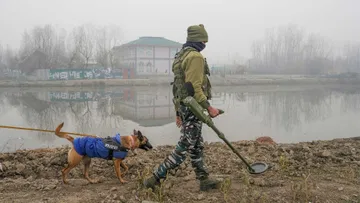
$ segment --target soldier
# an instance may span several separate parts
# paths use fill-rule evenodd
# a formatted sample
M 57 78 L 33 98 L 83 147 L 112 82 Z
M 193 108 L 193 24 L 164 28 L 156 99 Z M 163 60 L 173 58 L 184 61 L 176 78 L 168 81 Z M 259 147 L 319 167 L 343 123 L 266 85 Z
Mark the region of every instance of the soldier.
M 185 83 L 191 84 L 193 88 L 193 97 L 202 107 L 208 111 L 209 115 L 214 118 L 219 115 L 219 110 L 212 107 L 208 101 L 211 99 L 211 85 L 207 76 L 210 72 L 206 60 L 200 52 L 205 48 L 208 41 L 208 36 L 207 32 L 202 24 L 189 26 L 187 30 L 187 40 L 180 51 L 175 55 L 175 59 L 172 65 L 172 70 L 174 74 L 173 91 L 176 116 L 176 125 L 181 128 L 181 137 L 175 148 L 172 152 L 160 165 L 153 173 L 153 176 L 144 181 L 144 187 L 153 188 L 160 183 L 160 179 L 165 179 L 168 170 L 177 168 L 186 159 L 186 153 L 189 153 L 192 166 L 195 170 L 196 177 L 200 182 L 200 191 L 206 191 L 212 189 L 218 188 L 220 182 L 209 178 L 209 174 L 204 164 L 203 157 L 203 150 L 204 146 L 202 134 L 202 122 L 181 102 L 185 97 L 189 95 Z

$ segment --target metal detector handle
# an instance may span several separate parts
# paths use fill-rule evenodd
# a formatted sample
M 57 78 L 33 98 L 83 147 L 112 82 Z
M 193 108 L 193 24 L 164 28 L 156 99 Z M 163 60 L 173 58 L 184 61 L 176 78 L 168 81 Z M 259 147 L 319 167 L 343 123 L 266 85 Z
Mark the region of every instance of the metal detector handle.
M 237 151 L 225 137 L 225 135 L 214 125 L 212 121 L 210 122 L 212 123 L 207 124 L 209 127 L 213 129 L 220 139 L 222 139 L 241 160 L 247 165 L 248 169 L 252 171 L 253 173 L 254 171 L 254 170 L 247 162 Z

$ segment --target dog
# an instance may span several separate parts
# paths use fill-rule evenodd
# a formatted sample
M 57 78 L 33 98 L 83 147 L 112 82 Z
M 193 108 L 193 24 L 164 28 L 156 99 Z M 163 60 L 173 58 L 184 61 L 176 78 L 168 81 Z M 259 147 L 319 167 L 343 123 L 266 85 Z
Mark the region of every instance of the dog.
M 133 130 L 133 135 L 124 136 L 120 136 L 120 134 L 116 134 L 116 136 L 112 137 L 105 138 L 93 137 L 87 136 L 89 137 L 74 138 L 68 134 L 61 132 L 61 130 L 65 123 L 61 123 L 55 130 L 55 135 L 61 138 L 65 138 L 72 143 L 72 148 L 69 150 L 67 159 L 69 165 L 61 170 L 63 182 L 66 184 L 68 184 L 67 176 L 71 169 L 75 168 L 82 160 L 84 164 L 84 177 L 91 183 L 97 183 L 97 181 L 90 179 L 89 174 L 89 170 L 91 162 L 91 158 L 98 158 L 110 160 L 114 160 L 114 166 L 117 177 L 121 184 L 128 182 L 122 178 L 128 171 L 128 167 L 124 164 L 123 160 L 126 158 L 128 150 L 134 150 L 137 148 L 147 151 L 153 148 L 146 136 L 142 135 L 140 131 Z M 121 174 L 120 166 L 125 170 Z

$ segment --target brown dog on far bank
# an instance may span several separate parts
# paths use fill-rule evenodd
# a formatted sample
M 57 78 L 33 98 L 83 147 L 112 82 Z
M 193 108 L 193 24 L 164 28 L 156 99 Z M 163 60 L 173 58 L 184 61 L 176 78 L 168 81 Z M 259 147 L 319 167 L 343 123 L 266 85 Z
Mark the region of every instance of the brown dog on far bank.
M 80 138 L 74 138 L 71 136 L 60 131 L 65 123 L 62 123 L 56 128 L 55 133 L 58 137 L 66 139 L 72 143 L 72 147 L 68 153 L 68 166 L 62 169 L 62 178 L 64 183 L 66 184 L 68 183 L 67 178 L 68 173 L 82 161 L 83 161 L 84 165 L 84 177 L 91 183 L 96 183 L 97 181 L 90 179 L 89 174 L 89 170 L 91 162 L 91 158 L 84 153 L 84 155 L 79 154 L 75 149 L 74 142 L 75 139 L 82 139 Z M 133 150 L 137 148 L 143 149 L 147 151 L 152 148 L 152 147 L 147 138 L 139 131 L 134 130 L 133 135 L 123 136 L 120 137 L 121 141 L 121 146 L 129 150 Z M 128 167 L 124 164 L 123 160 L 126 158 L 126 153 L 123 157 L 119 158 L 114 156 L 113 158 L 116 175 L 120 182 L 123 183 L 127 182 L 122 177 L 128 172 Z M 92 138 L 96 139 L 97 145 L 102 144 L 101 138 Z M 125 170 L 121 174 L 120 166 Z M 104 149 L 107 150 L 106 148 L 102 147 L 101 149 L 104 153 Z M 101 158 L 106 159 L 103 157 L 93 157 L 92 158 Z

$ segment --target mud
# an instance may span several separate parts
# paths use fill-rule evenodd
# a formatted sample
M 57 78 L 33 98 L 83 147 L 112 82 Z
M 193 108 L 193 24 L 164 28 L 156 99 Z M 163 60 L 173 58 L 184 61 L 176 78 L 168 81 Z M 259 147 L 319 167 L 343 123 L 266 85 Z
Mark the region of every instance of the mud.
M 61 177 L 61 170 L 66 164 L 68 148 L 28 150 L 0 154 L 0 202 L 129 202 L 247 202 L 360 202 L 360 139 L 354 138 L 325 141 L 317 141 L 293 144 L 276 144 L 272 142 L 244 141 L 232 143 L 249 162 L 263 161 L 269 164 L 270 169 L 262 175 L 251 175 L 245 169 L 245 165 L 231 151 L 224 143 L 206 143 L 205 150 L 205 160 L 212 177 L 222 180 L 222 187 L 208 192 L 201 192 L 188 158 L 177 171 L 172 171 L 172 175 L 162 184 L 161 190 L 153 193 L 142 188 L 139 183 L 159 164 L 173 148 L 173 146 L 162 146 L 147 152 L 138 150 L 136 155 L 130 153 L 125 162 L 129 167 L 129 173 L 124 176 L 128 183 L 122 184 L 116 179 L 112 161 L 93 159 L 90 170 L 90 177 L 100 181 L 96 184 L 88 184 L 83 177 L 83 168 L 82 164 L 71 171 L 69 178 L 70 185 L 63 184 Z

